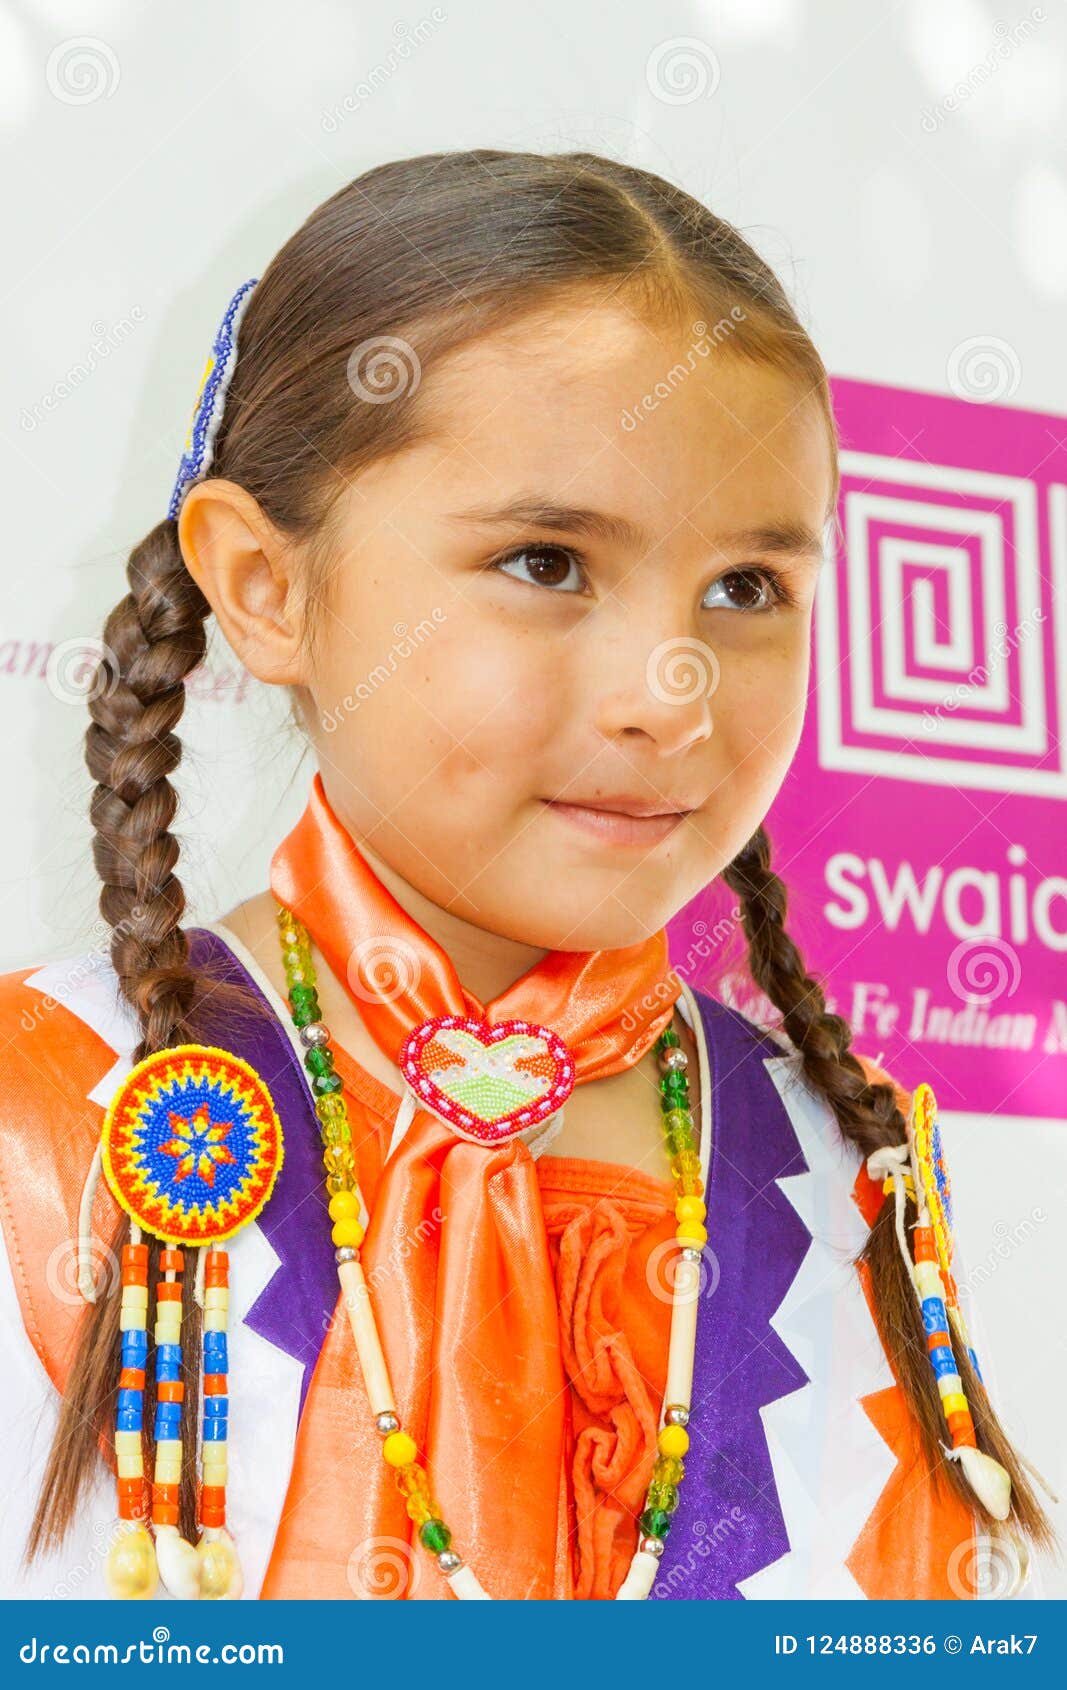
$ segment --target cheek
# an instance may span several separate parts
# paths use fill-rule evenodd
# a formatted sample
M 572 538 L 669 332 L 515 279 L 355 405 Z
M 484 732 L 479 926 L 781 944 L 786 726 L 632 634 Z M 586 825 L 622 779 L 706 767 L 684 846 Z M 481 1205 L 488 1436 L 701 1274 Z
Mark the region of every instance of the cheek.
M 337 730 L 327 734 L 326 753 L 350 773 L 353 781 L 380 812 L 434 813 L 443 800 L 451 807 L 475 804 L 484 821 L 512 798 L 528 796 L 536 785 L 536 772 L 543 748 L 552 744 L 560 731 L 562 686 L 557 665 L 550 663 L 547 642 L 487 629 L 476 635 L 449 624 L 449 618 L 416 645 L 410 636 L 395 640 L 396 652 L 347 688 L 355 708 L 347 708 L 344 697 L 335 713 Z
M 803 725 L 808 683 L 808 636 L 799 629 L 766 651 L 741 658 L 736 655 L 723 668 L 719 689 L 712 703 L 720 764 L 731 771 L 731 778 L 740 790 L 751 793 L 757 803 L 770 804 L 796 752 Z

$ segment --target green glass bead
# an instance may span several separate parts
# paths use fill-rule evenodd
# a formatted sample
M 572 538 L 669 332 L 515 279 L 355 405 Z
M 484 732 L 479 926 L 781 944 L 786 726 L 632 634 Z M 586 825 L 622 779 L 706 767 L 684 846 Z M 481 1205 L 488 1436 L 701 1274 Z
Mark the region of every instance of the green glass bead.
M 305 1065 L 312 1074 L 322 1076 L 333 1071 L 334 1063 L 332 1053 L 328 1047 L 318 1046 L 308 1050 L 305 1055 Z
M 655 1047 L 658 1054 L 667 1048 L 680 1046 L 680 1037 L 671 1024 L 658 1037 Z
M 291 1018 L 295 1027 L 299 1029 L 321 1019 L 317 1007 L 292 1007 Z
M 451 1531 L 441 1519 L 432 1518 L 425 1521 L 419 1531 L 420 1540 L 425 1547 L 436 1554 L 442 1553 L 450 1547 L 452 1539 Z
M 312 1082 L 312 1088 L 317 1095 L 340 1091 L 343 1087 L 343 1080 L 335 1071 L 314 1076 Z
M 639 1521 L 640 1527 L 643 1534 L 663 1539 L 667 1537 L 672 1523 L 670 1515 L 661 1509 L 648 1508 L 641 1515 Z
M 655 1462 L 652 1476 L 653 1482 L 675 1486 L 679 1485 L 684 1476 L 684 1464 L 682 1460 L 676 1457 L 664 1456 L 658 1456 Z
M 298 982 L 292 985 L 288 995 L 294 1004 L 309 1005 L 313 1002 L 317 1002 L 317 992 L 314 984 L 308 986 Z
M 679 1493 L 676 1487 L 653 1482 L 649 1488 L 646 1501 L 649 1509 L 671 1514 L 677 1509 L 679 1501 Z
M 684 1075 L 674 1072 L 670 1072 L 662 1076 L 660 1083 L 662 1095 L 671 1100 L 675 1107 L 684 1106 L 688 1099 L 688 1082 Z

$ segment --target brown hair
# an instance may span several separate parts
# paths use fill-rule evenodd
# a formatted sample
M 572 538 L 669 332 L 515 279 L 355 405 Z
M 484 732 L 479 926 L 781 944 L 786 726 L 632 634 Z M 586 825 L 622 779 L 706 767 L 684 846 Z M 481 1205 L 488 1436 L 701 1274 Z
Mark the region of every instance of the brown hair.
M 373 168 L 320 205 L 274 257 L 249 299 L 211 472 L 242 485 L 281 533 L 309 550 L 308 631 L 313 640 L 327 574 L 333 506 L 359 469 L 422 438 L 432 423 L 413 388 L 387 404 L 354 404 L 349 357 L 363 348 L 370 382 L 398 351 L 415 347 L 422 370 L 485 333 L 576 292 L 625 305 L 649 319 L 712 332 L 733 355 L 784 371 L 824 417 L 833 468 L 832 513 L 838 490 L 837 436 L 826 369 L 775 275 L 736 229 L 678 188 L 650 172 L 588 153 L 554 155 L 478 150 L 426 155 Z M 173 823 L 185 681 L 204 655 L 208 604 L 183 563 L 175 521 L 167 518 L 132 549 L 127 568 L 129 590 L 104 625 L 104 684 L 92 688 L 85 757 L 96 784 L 91 810 L 102 913 L 113 929 L 111 954 L 123 996 L 139 1015 L 142 1035 L 133 1059 L 172 1043 L 196 1039 L 209 1001 L 233 1014 L 257 1013 L 258 1002 L 190 967 Z M 850 1028 L 827 1005 L 785 930 L 786 889 L 770 868 L 768 838 L 762 827 L 723 875 L 738 898 L 753 979 L 781 1014 L 807 1079 L 832 1107 L 844 1135 L 865 1154 L 906 1136 L 892 1084 L 870 1082 L 850 1048 Z M 27 1553 L 61 1542 L 113 1422 L 119 1369 L 117 1296 L 86 1308 Z M 885 1204 L 866 1244 L 882 1337 L 917 1421 L 931 1466 L 972 1504 L 956 1466 L 942 1459 L 939 1401 L 915 1299 Z M 195 1466 L 199 1324 L 190 1251 L 185 1283 L 182 1534 L 196 1536 Z M 1037 1539 L 1047 1531 L 1040 1507 L 967 1362 L 959 1358 L 980 1444 L 1010 1469 L 1015 1520 Z M 158 1276 L 158 1246 L 150 1240 L 150 1285 Z M 149 1369 L 145 1397 L 145 1425 L 154 1413 Z M 122 1217 L 111 1246 L 117 1255 L 127 1228 Z M 309 703 L 293 689 L 298 718 Z

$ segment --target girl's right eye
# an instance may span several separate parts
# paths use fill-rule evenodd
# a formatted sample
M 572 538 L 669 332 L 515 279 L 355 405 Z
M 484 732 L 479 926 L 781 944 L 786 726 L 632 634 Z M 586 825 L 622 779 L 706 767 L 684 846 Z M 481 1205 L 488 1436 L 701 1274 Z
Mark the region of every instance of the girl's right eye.
M 548 588 L 558 592 L 582 592 L 585 588 L 585 580 L 577 554 L 567 549 L 551 545 L 532 545 L 519 548 L 495 561 L 490 567 L 532 585 Z

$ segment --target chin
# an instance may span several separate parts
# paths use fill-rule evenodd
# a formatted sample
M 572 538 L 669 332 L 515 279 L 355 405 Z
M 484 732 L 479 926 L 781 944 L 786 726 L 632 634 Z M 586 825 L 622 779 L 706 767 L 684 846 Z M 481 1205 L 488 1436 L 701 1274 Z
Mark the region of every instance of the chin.
M 676 912 L 673 906 L 643 906 L 639 899 L 627 900 L 630 908 L 610 894 L 580 902 L 567 899 L 562 905 L 545 903 L 528 911 L 509 910 L 507 928 L 501 927 L 496 930 L 523 942 L 543 949 L 576 952 L 622 949 L 642 943 L 663 928 Z

